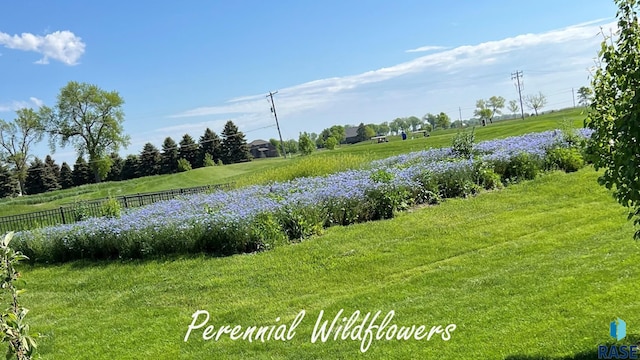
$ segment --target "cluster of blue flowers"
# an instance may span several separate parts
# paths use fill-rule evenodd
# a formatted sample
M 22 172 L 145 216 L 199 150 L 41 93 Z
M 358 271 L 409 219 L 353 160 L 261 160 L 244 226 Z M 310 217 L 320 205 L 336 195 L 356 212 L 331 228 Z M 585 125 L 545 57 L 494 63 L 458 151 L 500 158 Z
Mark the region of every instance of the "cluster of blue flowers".
M 450 148 L 431 149 L 391 157 L 373 162 L 364 169 L 346 171 L 324 176 L 294 179 L 290 181 L 245 187 L 240 189 L 193 195 L 126 211 L 118 218 L 92 218 L 76 223 L 17 233 L 14 238 L 22 251 L 33 256 L 44 258 L 37 250 L 46 251 L 49 242 L 76 252 L 76 257 L 82 257 L 85 252 L 77 247 L 98 243 L 110 243 L 115 250 L 119 248 L 119 242 L 137 242 L 140 248 L 152 246 L 157 236 L 171 236 L 176 242 L 180 236 L 189 237 L 195 227 L 201 231 L 211 231 L 216 227 L 250 222 L 257 214 L 274 213 L 286 207 L 312 207 L 332 201 L 364 201 L 368 191 L 384 186 L 371 175 L 382 171 L 392 174 L 391 186 L 410 188 L 420 186 L 418 179 L 425 174 L 442 174 L 455 169 L 472 169 L 475 161 L 485 161 L 506 160 L 521 153 L 543 158 L 550 147 L 568 146 L 561 131 L 556 130 L 482 142 L 474 145 L 476 156 L 472 159 L 456 159 Z M 590 136 L 589 130 L 581 129 L 578 134 L 585 139 Z

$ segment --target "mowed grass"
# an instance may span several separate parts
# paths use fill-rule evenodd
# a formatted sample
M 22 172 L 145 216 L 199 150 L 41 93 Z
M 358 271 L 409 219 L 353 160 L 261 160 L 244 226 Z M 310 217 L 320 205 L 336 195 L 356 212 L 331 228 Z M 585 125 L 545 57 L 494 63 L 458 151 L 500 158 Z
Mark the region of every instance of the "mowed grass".
M 483 193 L 474 198 L 449 200 L 437 206 L 414 209 L 389 220 L 328 229 L 324 235 L 262 253 L 219 258 L 201 256 L 125 262 L 73 263 L 56 266 L 24 266 L 23 274 L 28 290 L 20 299 L 31 311 L 27 319 L 33 332 L 43 333 L 39 346 L 43 359 L 353 359 L 596 359 L 598 344 L 612 344 L 607 324 L 618 316 L 628 323 L 628 337 L 618 344 L 628 344 L 640 340 L 640 304 L 636 301 L 640 276 L 640 244 L 632 239 L 633 227 L 626 219 L 626 213 L 596 181 L 598 175 L 591 167 L 572 174 L 556 172 L 494 192 Z M 311 333 L 321 310 L 330 321 L 341 308 L 347 317 L 357 310 L 368 313 L 396 311 L 392 322 L 400 326 L 457 324 L 450 340 L 374 340 L 366 353 L 360 353 L 360 341 L 340 340 L 311 343 Z M 231 341 L 227 334 L 219 340 L 204 341 L 202 329 L 193 331 L 187 343 L 183 341 L 193 312 L 204 309 L 212 315 L 208 325 L 263 326 L 289 324 L 302 309 L 307 313 L 290 341 L 251 342 L 244 340 Z
M 343 145 L 333 151 L 323 150 L 306 157 L 259 159 L 245 163 L 195 169 L 184 173 L 146 177 L 120 182 L 107 182 L 99 184 L 93 184 L 14 199 L 0 199 L 0 216 L 11 215 L 56 208 L 79 201 L 124 195 L 222 183 L 234 183 L 239 186 L 286 180 L 296 177 L 321 175 L 360 167 L 373 160 L 424 149 L 449 146 L 458 129 L 436 130 L 429 138 L 419 137 L 402 141 L 399 136 L 391 136 L 388 143 L 374 144 L 367 142 L 351 145 Z M 485 127 L 476 127 L 476 140 L 479 141 L 559 128 L 563 122 L 570 122 L 576 127 L 581 127 L 585 118 L 584 109 L 568 109 L 534 117 L 496 122 Z

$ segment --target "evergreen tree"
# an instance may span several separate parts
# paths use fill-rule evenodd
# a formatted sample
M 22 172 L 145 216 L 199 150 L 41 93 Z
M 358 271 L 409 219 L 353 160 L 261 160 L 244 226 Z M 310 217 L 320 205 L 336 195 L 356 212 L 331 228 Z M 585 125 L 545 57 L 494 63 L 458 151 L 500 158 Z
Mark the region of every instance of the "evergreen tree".
M 366 126 L 361 122 L 358 127 L 357 130 L 357 134 L 356 138 L 357 142 L 361 142 L 366 140 L 367 139 L 366 135 L 367 136 Z
M 74 186 L 72 171 L 69 165 L 65 162 L 63 162 L 60 170 L 59 185 L 60 183 L 62 189 L 65 189 L 70 188 Z
M 162 165 L 162 159 L 161 155 L 159 151 L 154 145 L 150 143 L 146 143 L 141 153 L 139 158 L 140 172 L 141 176 L 145 176 L 156 175 L 160 174 L 161 169 Z
M 42 173 L 42 177 L 43 185 L 46 191 L 51 191 L 60 189 L 61 187 L 59 183 L 60 173 L 60 167 L 58 166 L 50 155 L 47 155 L 45 159 L 44 166 L 44 172 Z
M 27 170 L 27 176 L 25 180 L 25 190 L 28 195 L 31 195 L 45 192 L 46 188 L 43 180 L 45 172 L 45 165 L 40 159 L 36 157 Z
M 83 157 L 78 157 L 74 166 L 72 173 L 72 178 L 74 186 L 78 186 L 91 183 L 93 178 L 91 169 Z
M 193 168 L 197 167 L 196 166 L 198 155 L 198 146 L 193 139 L 189 134 L 185 134 L 180 142 L 179 154 L 179 158 L 183 158 L 188 161 Z
M 225 125 L 224 129 L 222 133 L 223 137 L 222 146 L 222 159 L 225 164 L 237 163 L 251 160 L 251 156 L 247 142 L 243 133 L 239 131 L 236 125 L 232 121 L 228 121 Z
M 54 159 L 49 155 L 48 154 L 45 158 L 45 165 L 52 171 L 56 178 L 57 179 L 59 179 L 60 175 L 60 168 L 61 167 L 56 164 Z
M 177 162 L 179 158 L 179 151 L 178 146 L 175 142 L 171 137 L 167 137 L 164 141 L 162 147 L 161 157 L 162 161 L 162 165 L 161 174 L 177 173 Z
M 128 155 L 124 162 L 122 170 L 121 175 L 122 180 L 127 180 L 136 178 L 140 177 L 139 161 L 139 157 L 136 155 Z
M 7 196 L 12 196 L 18 193 L 18 184 L 15 178 L 8 169 L 4 166 L 0 165 L 0 198 L 9 197 Z
M 122 170 L 124 165 L 124 161 L 118 153 L 111 153 L 109 157 L 110 157 L 111 166 L 107 175 L 106 180 L 109 181 L 122 181 Z
M 217 134 L 211 130 L 212 129 L 207 128 L 204 133 L 199 140 L 199 153 L 198 162 L 199 166 L 205 166 L 204 161 L 206 154 L 209 154 L 214 163 L 221 159 L 222 155 L 221 150 L 221 140 Z

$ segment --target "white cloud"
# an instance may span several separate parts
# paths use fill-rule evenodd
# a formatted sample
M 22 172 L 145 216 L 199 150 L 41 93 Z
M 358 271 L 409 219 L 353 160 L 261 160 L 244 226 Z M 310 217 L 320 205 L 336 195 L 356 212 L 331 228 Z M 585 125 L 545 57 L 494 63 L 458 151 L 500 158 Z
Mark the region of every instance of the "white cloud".
M 283 136 L 297 137 L 298 131 L 317 131 L 334 124 L 388 121 L 399 116 L 422 115 L 428 112 L 446 112 L 453 118 L 472 116 L 476 100 L 493 95 L 515 98 L 517 94 L 510 78 L 512 71 L 524 70 L 524 94 L 543 92 L 549 95 L 549 104 L 559 104 L 557 108 L 571 105 L 571 88 L 587 85 L 589 72 L 602 40 L 601 28 L 615 30 L 615 22 L 604 23 L 600 20 L 537 34 L 524 34 L 498 40 L 457 47 L 422 55 L 402 63 L 349 76 L 320 79 L 281 89 L 275 99 Z M 273 124 L 273 115 L 269 112 L 270 104 L 265 97 L 269 89 L 262 94 L 237 97 L 220 104 L 195 108 L 168 116 L 173 119 L 188 118 L 199 119 L 170 129 L 161 129 L 164 134 L 179 131 L 194 134 L 202 132 L 209 122 L 232 120 L 246 131 Z M 261 136 L 268 137 L 273 135 L 271 128 Z
M 440 46 L 423 46 L 414 49 L 406 50 L 405 52 L 409 53 L 420 52 L 427 52 L 437 50 L 441 50 L 446 49 L 446 47 Z
M 35 97 L 30 97 L 30 101 L 38 108 L 43 106 L 43 101 Z
M 7 103 L 0 103 L 0 112 L 14 112 L 17 110 L 24 108 L 38 108 L 44 105 L 43 101 L 35 97 L 30 97 L 28 101 L 18 101 L 14 100 Z
M 474 45 L 466 45 L 422 56 L 403 63 L 350 76 L 321 79 L 279 90 L 278 112 L 297 113 L 331 104 L 348 92 L 359 91 L 378 84 L 402 80 L 419 75 L 430 74 L 429 82 L 439 81 L 443 74 L 452 74 L 471 69 L 482 72 L 482 68 L 496 67 L 518 59 L 523 62 L 537 61 L 544 66 L 550 66 L 547 62 L 554 62 L 552 66 L 564 66 L 562 57 L 571 58 L 573 52 L 580 52 L 579 56 L 584 58 L 584 53 L 593 49 L 593 44 L 597 44 L 602 39 L 599 35 L 601 27 L 615 27 L 615 23 L 599 25 L 602 19 L 538 34 L 525 34 L 494 41 L 490 41 Z M 254 95 L 231 99 L 222 105 L 200 107 L 169 116 L 178 118 L 230 114 L 254 114 L 268 112 L 269 105 L 264 103 L 264 95 Z M 505 73 L 515 70 L 508 68 Z
M 65 30 L 66 31 L 58 31 L 42 36 L 36 35 L 29 33 L 23 33 L 20 35 L 10 35 L 6 33 L 0 32 L 0 44 L 5 46 L 6 48 L 40 53 L 44 56 L 34 63 L 41 64 L 48 64 L 50 58 L 64 63 L 68 65 L 76 65 L 79 59 L 84 53 L 86 44 L 81 39 L 73 33 Z

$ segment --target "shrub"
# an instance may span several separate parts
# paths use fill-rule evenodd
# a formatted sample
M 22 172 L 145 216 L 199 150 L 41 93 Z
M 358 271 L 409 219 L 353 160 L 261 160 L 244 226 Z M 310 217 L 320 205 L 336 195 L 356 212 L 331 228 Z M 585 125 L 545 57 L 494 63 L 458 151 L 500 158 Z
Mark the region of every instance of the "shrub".
M 535 178 L 540 170 L 541 166 L 541 161 L 537 156 L 522 152 L 505 161 L 503 160 L 494 161 L 492 164 L 495 172 L 500 175 L 505 183 L 516 183 L 525 180 L 530 180 Z
M 501 180 L 500 175 L 495 172 L 487 163 L 481 162 L 475 162 L 474 167 L 475 183 L 479 186 L 487 190 L 500 189 L 504 186 Z
M 466 159 L 470 158 L 473 152 L 473 145 L 475 138 L 474 132 L 476 128 L 472 128 L 471 132 L 465 131 L 458 131 L 454 137 L 452 141 L 452 151 L 456 157 L 457 156 Z
M 187 171 L 192 170 L 192 167 L 189 161 L 183 158 L 181 158 L 177 160 L 178 166 L 178 172 L 183 172 Z
M 371 205 L 371 220 L 392 218 L 396 212 L 407 209 L 411 204 L 412 200 L 410 191 L 402 186 L 394 186 L 393 181 L 394 175 L 381 169 L 370 175 L 373 181 L 377 183 L 381 183 L 381 185 L 367 190 L 364 194 Z
M 110 197 L 102 204 L 101 209 L 101 215 L 106 217 L 115 218 L 119 218 L 121 214 L 121 206 L 119 202 L 114 198 Z
M 475 194 L 479 191 L 479 187 L 475 182 L 473 169 L 465 166 L 452 166 L 433 177 L 438 187 L 438 194 L 443 198 L 466 197 Z
M 281 208 L 275 215 L 281 227 L 289 240 L 297 240 L 306 238 L 315 235 L 321 235 L 325 221 L 322 210 L 318 207 L 314 206 L 309 206 L 291 205 Z
M 221 159 L 218 159 L 217 163 L 215 164 L 218 166 L 222 166 L 224 165 Z
M 549 170 L 563 170 L 566 172 L 574 172 L 584 167 L 584 160 L 580 150 L 573 148 L 556 148 L 547 152 L 547 155 L 545 161 L 545 168 Z
M 325 227 L 336 225 L 344 226 L 365 221 L 370 220 L 372 216 L 371 205 L 369 202 L 364 202 L 358 199 L 329 199 L 324 202 L 323 206 L 326 216 Z
M 204 157 L 203 162 L 204 167 L 208 167 L 216 165 L 215 164 L 215 163 L 211 155 L 212 154 L 206 153 Z
M 426 172 L 419 176 L 416 180 L 418 182 L 418 186 L 412 188 L 412 197 L 416 204 L 431 204 L 429 205 L 437 204 L 441 202 L 441 198 L 439 194 L 439 188 L 436 180 L 430 173 Z
M 202 228 L 201 231 L 197 231 L 197 240 L 195 246 L 197 250 L 209 253 L 221 255 L 230 255 L 243 252 L 249 242 L 249 234 L 246 226 L 237 221 L 228 220 L 222 223 L 213 221 L 205 224 L 196 225 Z
M 331 136 L 327 138 L 326 143 L 326 148 L 330 150 L 334 150 L 338 143 L 337 139 L 332 136 Z
M 253 220 L 249 227 L 250 229 L 250 240 L 248 248 L 255 250 L 253 251 L 267 250 L 279 245 L 286 243 L 288 239 L 279 222 L 274 214 L 266 213 L 260 213 Z
M 80 202 L 76 204 L 73 210 L 73 212 L 74 220 L 77 222 L 82 221 L 88 218 L 89 218 L 89 210 L 87 206 L 84 202 Z

